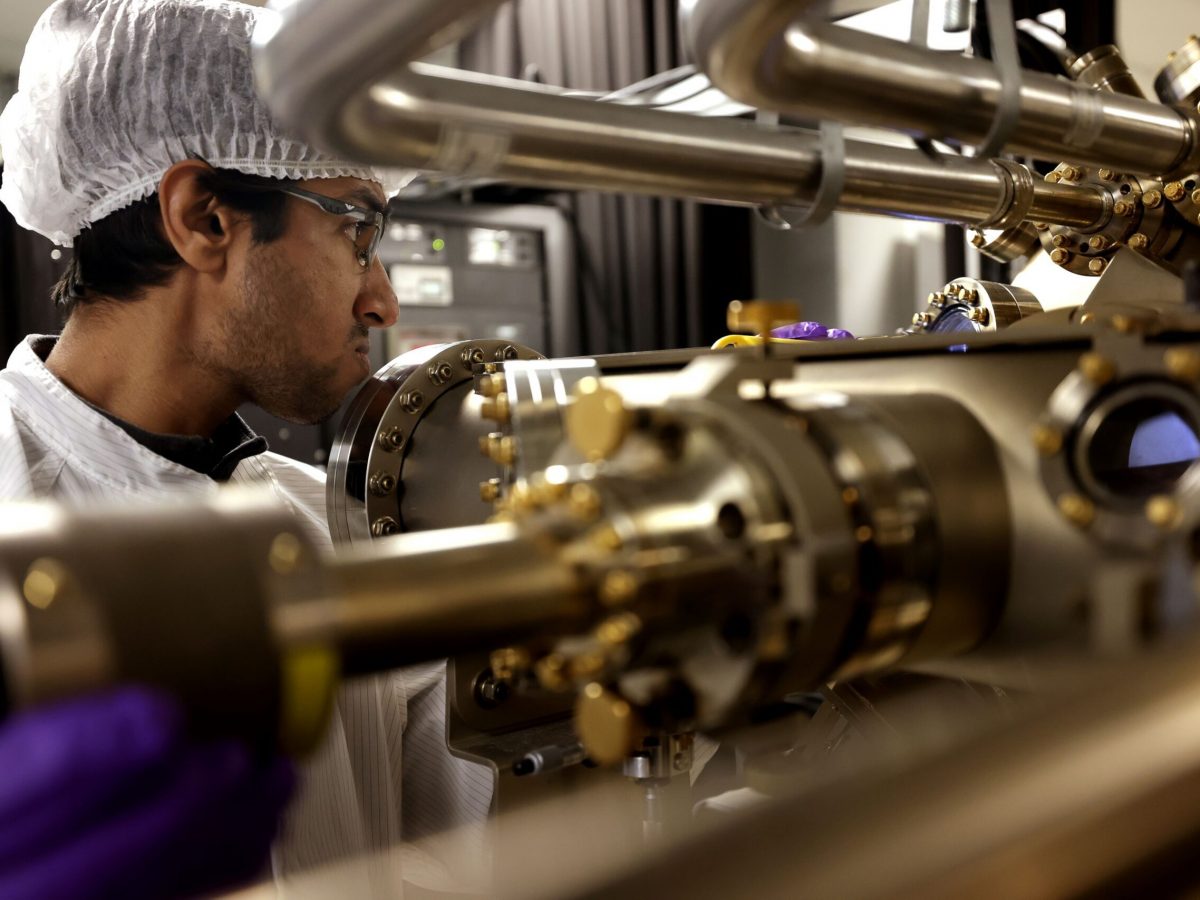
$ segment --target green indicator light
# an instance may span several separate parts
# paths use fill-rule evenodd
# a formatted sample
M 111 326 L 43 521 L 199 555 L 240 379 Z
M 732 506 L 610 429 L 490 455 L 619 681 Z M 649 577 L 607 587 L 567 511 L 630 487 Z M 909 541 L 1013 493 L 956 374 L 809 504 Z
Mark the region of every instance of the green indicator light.
M 442 251 L 445 247 L 445 243 L 444 239 L 439 238 L 435 238 L 432 242 L 432 249 L 436 252 Z

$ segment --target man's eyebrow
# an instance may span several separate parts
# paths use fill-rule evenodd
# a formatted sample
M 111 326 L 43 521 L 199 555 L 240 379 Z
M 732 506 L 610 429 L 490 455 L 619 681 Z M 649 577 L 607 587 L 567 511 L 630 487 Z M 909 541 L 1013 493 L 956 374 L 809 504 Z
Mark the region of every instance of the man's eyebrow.
M 387 215 L 387 205 L 385 201 L 381 200 L 377 194 L 364 187 L 364 188 L 354 188 L 345 199 L 358 205 L 366 207 L 376 212 Z

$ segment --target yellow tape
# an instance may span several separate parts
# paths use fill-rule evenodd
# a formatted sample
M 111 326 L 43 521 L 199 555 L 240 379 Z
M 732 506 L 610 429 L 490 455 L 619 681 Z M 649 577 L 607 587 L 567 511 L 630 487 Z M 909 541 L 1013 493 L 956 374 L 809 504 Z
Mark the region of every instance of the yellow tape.
M 735 334 L 725 336 L 719 339 L 712 345 L 712 349 L 723 349 L 731 347 L 758 346 L 762 345 L 763 341 L 762 337 L 755 335 L 746 335 Z M 809 343 L 814 341 L 798 339 L 772 338 L 772 343 Z

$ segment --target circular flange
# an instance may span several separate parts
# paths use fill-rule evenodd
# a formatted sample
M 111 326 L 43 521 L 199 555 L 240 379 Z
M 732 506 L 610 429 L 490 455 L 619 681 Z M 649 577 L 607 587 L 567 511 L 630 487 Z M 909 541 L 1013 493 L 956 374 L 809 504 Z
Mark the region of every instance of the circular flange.
M 336 543 L 364 541 L 406 530 L 403 512 L 403 467 L 414 431 L 442 396 L 460 387 L 488 365 L 514 359 L 541 359 L 542 355 L 529 348 L 496 338 L 425 346 L 405 353 L 385 365 L 360 388 L 342 421 L 331 452 L 327 481 L 327 514 L 331 535 Z M 473 434 L 470 447 L 460 448 L 464 454 L 476 454 Z M 481 522 L 487 509 L 481 506 Z
M 1170 230 L 1162 228 L 1165 206 L 1162 197 L 1162 185 L 1159 181 L 1103 170 L 1097 172 L 1081 167 L 1062 164 L 1047 176 L 1048 180 L 1077 184 L 1081 183 L 1102 187 L 1108 191 L 1112 203 L 1113 215 L 1101 229 L 1084 232 L 1062 225 L 1036 225 L 1043 249 L 1055 264 L 1075 274 L 1094 277 L 1103 274 L 1116 251 L 1124 244 L 1147 256 L 1156 257 L 1170 249 L 1160 245 Z
M 930 294 L 926 310 L 915 315 L 909 333 L 941 334 L 946 333 L 975 333 L 1005 328 L 1024 318 L 1043 311 L 1041 304 L 1031 292 L 1011 285 L 962 277 L 949 283 L 941 290 Z
M 1200 398 L 1195 391 L 1200 378 L 1200 352 L 1188 347 L 1147 346 L 1133 339 L 1104 343 L 1081 357 L 1075 369 L 1056 387 L 1033 433 L 1043 485 L 1064 517 L 1108 545 L 1146 549 L 1160 540 L 1165 532 L 1200 515 Z M 1177 510 L 1177 515 L 1163 516 L 1167 508 Z

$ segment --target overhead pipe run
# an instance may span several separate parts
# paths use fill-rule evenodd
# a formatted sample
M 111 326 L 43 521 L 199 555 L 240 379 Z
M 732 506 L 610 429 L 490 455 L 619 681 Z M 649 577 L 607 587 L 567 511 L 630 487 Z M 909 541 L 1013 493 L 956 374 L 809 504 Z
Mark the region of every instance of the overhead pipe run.
M 740 102 L 782 113 L 888 128 L 928 137 L 982 145 L 995 119 L 1003 92 L 996 66 L 989 61 L 939 52 L 829 24 L 820 16 L 824 5 L 818 0 L 694 0 L 686 18 L 687 37 L 698 65 L 721 90 Z M 1047 160 L 1097 164 L 1129 173 L 1167 175 L 1200 169 L 1200 122 L 1195 113 L 1129 95 L 1095 91 L 1091 86 L 1040 73 L 1021 72 L 1018 117 L 1006 143 L 1006 150 Z
M 255 67 L 261 90 L 275 114 L 310 140 L 365 162 L 566 189 L 621 191 L 755 206 L 808 205 L 817 193 L 822 168 L 819 137 L 806 131 L 762 126 L 747 121 L 707 118 L 579 98 L 557 89 L 421 64 L 415 60 L 458 36 L 496 4 L 496 0 L 415 0 L 402 4 L 365 0 L 299 0 L 255 33 Z M 919 152 L 847 140 L 844 189 L 836 208 L 847 211 L 907 216 L 987 227 L 1005 227 L 1035 213 L 1040 221 L 1085 229 L 1102 227 L 1111 215 L 1111 202 L 1101 190 L 1034 183 L 1010 167 L 979 159 L 931 160 Z

